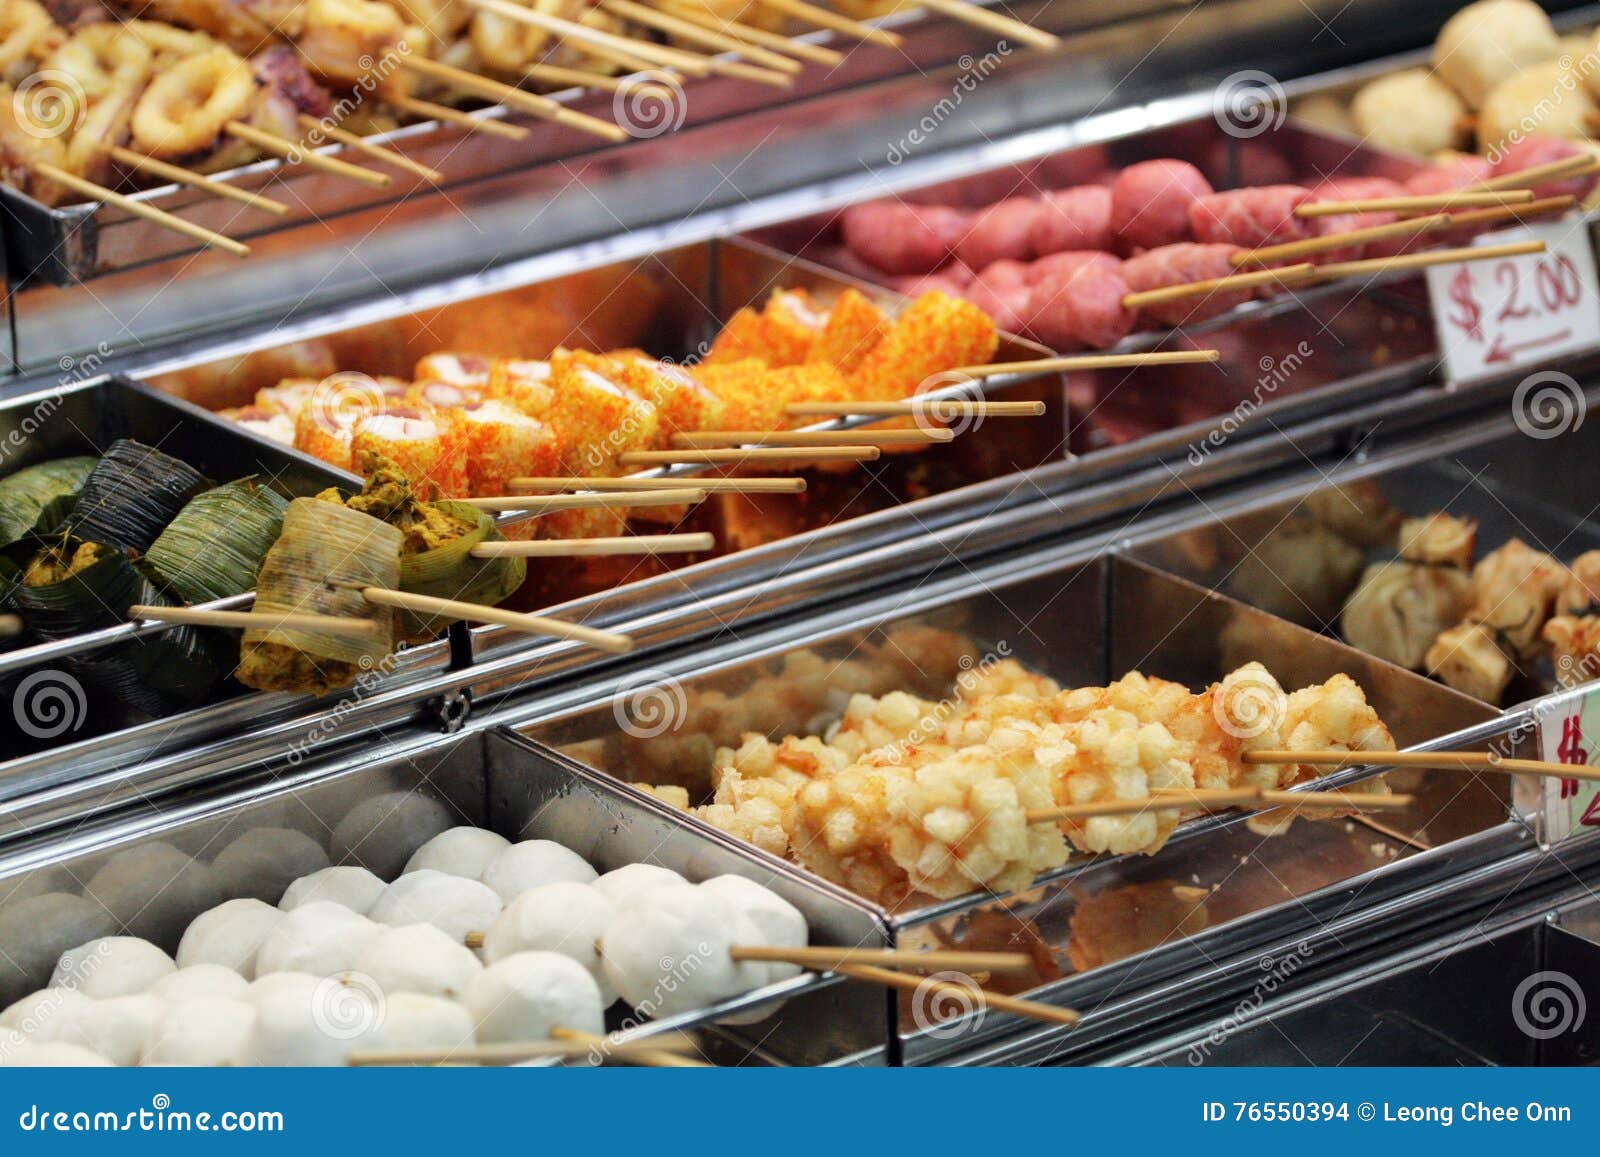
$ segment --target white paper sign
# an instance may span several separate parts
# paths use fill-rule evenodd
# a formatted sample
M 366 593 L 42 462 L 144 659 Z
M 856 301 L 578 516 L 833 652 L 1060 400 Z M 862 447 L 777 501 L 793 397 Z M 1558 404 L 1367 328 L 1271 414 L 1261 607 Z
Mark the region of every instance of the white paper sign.
M 1476 238 L 1474 244 L 1496 244 L 1528 240 L 1544 240 L 1546 252 L 1491 260 L 1429 267 L 1426 271 L 1432 310 L 1449 380 L 1464 381 L 1513 372 L 1517 367 L 1545 361 L 1556 355 L 1600 346 L 1600 285 L 1587 223 L 1571 220 L 1515 228 Z
M 1560 699 L 1558 706 L 1540 710 L 1536 715 L 1542 759 L 1572 766 L 1585 772 L 1600 768 L 1600 686 L 1573 697 Z M 1600 829 L 1600 783 L 1587 779 L 1544 777 L 1540 780 L 1543 797 L 1544 840 L 1548 843 L 1555 843 L 1576 831 Z

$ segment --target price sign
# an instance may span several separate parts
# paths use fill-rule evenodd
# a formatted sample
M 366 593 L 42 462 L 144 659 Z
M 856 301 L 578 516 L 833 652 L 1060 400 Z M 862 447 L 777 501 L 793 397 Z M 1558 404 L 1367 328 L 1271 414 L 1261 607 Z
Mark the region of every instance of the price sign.
M 1537 718 L 1542 760 L 1600 769 L 1600 688 L 1574 697 L 1563 696 L 1558 702 L 1539 712 Z M 1600 783 L 1591 780 L 1544 778 L 1542 782 L 1545 842 L 1554 843 L 1577 831 L 1600 827 Z
M 1502 374 L 1559 354 L 1600 346 L 1600 284 L 1587 224 L 1567 221 L 1520 227 L 1477 238 L 1474 244 L 1495 244 L 1527 240 L 1544 240 L 1546 252 L 1492 260 L 1430 267 L 1426 270 L 1431 305 L 1449 380 L 1462 381 Z

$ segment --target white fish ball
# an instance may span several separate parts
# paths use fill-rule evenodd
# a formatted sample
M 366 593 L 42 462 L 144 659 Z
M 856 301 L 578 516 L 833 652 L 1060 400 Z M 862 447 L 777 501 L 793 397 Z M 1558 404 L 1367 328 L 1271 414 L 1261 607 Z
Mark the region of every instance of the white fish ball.
M 502 907 L 499 897 L 483 883 L 429 869 L 422 869 L 402 876 L 388 886 L 369 912 L 371 919 L 379 923 L 394 926 L 422 923 L 431 924 L 456 939 L 463 940 L 469 931 L 486 931 L 498 916 Z
M 179 945 L 176 960 L 180 967 L 187 968 L 202 964 L 217 964 L 235 971 L 246 980 L 254 979 L 257 969 L 257 956 L 261 943 L 284 917 L 281 911 L 257 899 L 242 898 L 227 901 L 201 914 L 189 925 Z
M 413 852 L 430 838 L 452 826 L 452 813 L 443 803 L 434 798 L 411 791 L 395 791 L 373 797 L 355 806 L 336 827 L 330 842 L 330 850 L 334 863 L 363 865 L 381 878 L 390 879 L 398 875 Z
M 245 996 L 246 1002 L 255 1003 L 282 993 L 293 994 L 309 1003 L 325 978 L 302 972 L 279 972 L 258 977 L 250 986 Z
M 511 846 L 508 840 L 493 831 L 469 826 L 458 826 L 442 832 L 426 842 L 409 858 L 403 870 L 407 873 L 427 869 L 478 880 L 491 861 Z
M 179 1003 L 202 997 L 242 998 L 250 983 L 237 971 L 216 963 L 201 963 L 179 968 L 154 983 L 147 992 L 170 1003 Z
M 527 891 L 515 898 L 485 934 L 483 956 L 490 964 L 525 951 L 553 951 L 567 956 L 590 972 L 600 989 L 603 1003 L 608 1007 L 618 995 L 605 976 L 596 946 L 616 910 L 613 904 L 599 889 L 585 883 L 557 882 Z
M 384 929 L 355 961 L 353 971 L 371 978 L 387 994 L 411 992 L 459 1000 L 468 985 L 482 970 L 483 966 L 471 950 L 430 924 L 414 924 Z
M 165 946 L 176 944 L 193 916 L 216 903 L 219 898 L 212 870 L 169 844 L 153 842 L 113 854 L 91 878 L 84 893 L 111 913 L 123 930 Z
M 278 904 L 283 911 L 291 911 L 306 904 L 319 901 L 328 901 L 340 904 L 361 915 L 367 915 L 386 886 L 384 882 L 366 868 L 346 865 L 327 867 L 299 878 L 288 886 Z
M 0 1012 L 0 1028 L 16 1032 L 27 1038 L 42 1041 L 54 1039 L 67 1012 L 91 1003 L 91 998 L 73 989 L 65 988 L 46 988 L 21 998 Z
M 164 1015 L 151 1030 L 139 1063 L 149 1066 L 219 1067 L 241 1063 L 256 1015 L 256 1007 L 246 1000 L 214 996 L 198 996 L 169 1005 Z
M 339 905 L 324 901 L 305 905 L 285 914 L 262 942 L 257 955 L 257 975 L 275 972 L 305 972 L 317 976 L 327 976 L 352 968 L 355 960 L 382 930 L 369 920 Z
M 475 1037 L 475 1026 L 471 1015 L 465 1006 L 457 1001 L 413 992 L 401 992 L 388 996 L 381 1023 L 361 1040 L 361 1049 L 451 1049 L 472 1047 Z
M 362 1038 L 375 1027 L 381 1017 L 381 1006 L 373 996 L 358 988 L 345 986 L 334 977 L 321 980 L 308 1000 L 302 992 L 287 988 L 265 992 L 254 1001 L 257 1016 L 237 1055 L 239 1062 L 274 1067 L 320 1067 L 342 1065 L 351 1049 L 361 1047 Z
M 655 1018 L 687 1012 L 764 985 L 770 976 L 763 964 L 733 961 L 728 951 L 734 944 L 759 944 L 761 934 L 750 920 L 720 898 L 699 888 L 665 888 L 654 890 L 647 903 L 638 902 L 621 906 L 604 933 L 601 951 L 605 973 L 621 996 L 638 1011 Z
M 742 876 L 729 874 L 712 878 L 701 883 L 699 887 L 729 904 L 749 919 L 759 932 L 762 946 L 804 948 L 809 942 L 809 929 L 804 916 L 796 907 L 769 889 Z M 776 962 L 766 964 L 770 982 L 798 975 L 801 970 L 798 965 Z
M 149 1035 L 166 1013 L 168 1005 L 160 997 L 146 993 L 91 1001 L 64 1014 L 60 1028 L 53 1038 L 61 1043 L 76 1045 L 94 1051 L 115 1065 L 124 1067 L 137 1065 Z
M 292 881 L 330 865 L 328 855 L 321 845 L 303 832 L 294 829 L 262 827 L 246 831 L 222 850 L 211 863 L 221 895 L 231 897 L 252 897 L 271 904 L 276 904 Z
M 117 936 L 97 939 L 63 953 L 52 977 L 51 986 L 76 989 L 86 996 L 101 999 L 144 992 L 156 981 L 176 970 L 176 964 L 166 953 L 149 941 L 133 937 Z
M 0 909 L 0 1000 L 45 986 L 63 951 L 118 931 L 114 917 L 95 901 L 73 893 L 52 892 L 19 900 Z
M 548 1039 L 553 1028 L 562 1027 L 598 1035 L 605 1030 L 600 992 L 588 970 L 560 953 L 534 951 L 515 954 L 488 967 L 469 985 L 464 1003 L 474 1019 L 478 1043 L 531 1043 Z
M 8 1053 L 0 1052 L 0 1067 L 112 1067 L 110 1061 L 96 1053 L 80 1046 L 53 1042 L 26 1041 Z
M 527 840 L 509 846 L 499 853 L 484 869 L 479 879 L 508 904 L 523 892 L 548 884 L 563 882 L 583 884 L 593 883 L 599 877 L 592 866 L 581 856 L 555 841 L 545 840 Z
M 659 888 L 677 885 L 686 887 L 693 886 L 677 872 L 653 864 L 635 863 L 623 866 L 603 874 L 593 881 L 593 885 L 603 893 L 616 905 L 622 904 L 632 896 Z

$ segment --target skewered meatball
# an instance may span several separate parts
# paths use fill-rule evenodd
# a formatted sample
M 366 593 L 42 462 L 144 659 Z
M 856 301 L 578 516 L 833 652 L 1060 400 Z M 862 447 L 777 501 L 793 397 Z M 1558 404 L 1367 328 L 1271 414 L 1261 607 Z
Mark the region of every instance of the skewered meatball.
M 430 924 L 413 924 L 384 930 L 355 960 L 354 971 L 368 975 L 387 993 L 412 992 L 454 999 L 459 998 L 476 975 L 482 971 L 482 965 L 472 951 Z
M 279 901 L 279 908 L 286 913 L 306 904 L 321 901 L 337 903 L 361 915 L 367 915 L 386 887 L 384 882 L 365 868 L 356 866 L 331 866 L 302 877 L 290 884 Z
M 93 1001 L 65 1013 L 54 1039 L 64 1044 L 79 1046 L 93 1051 L 117 1066 L 132 1066 L 138 1064 L 147 1038 L 166 1013 L 167 1002 L 156 996 L 145 993 Z
M 1228 259 L 1242 250 L 1232 245 L 1182 242 L 1149 250 L 1125 261 L 1122 266 L 1122 276 L 1130 290 L 1137 292 L 1223 277 L 1237 272 Z M 1200 324 L 1250 300 L 1251 290 L 1225 290 L 1144 306 L 1143 313 L 1154 320 L 1170 326 Z
M 469 986 L 463 1002 L 476 1024 L 476 1038 L 479 1043 L 524 1043 L 546 1040 L 557 1027 L 598 1035 L 604 1031 L 603 1007 L 600 992 L 588 970 L 560 953 L 535 951 L 514 954 L 486 968 Z
M 1040 256 L 1067 250 L 1103 250 L 1111 248 L 1113 237 L 1113 204 L 1114 190 L 1093 184 L 1044 193 L 1039 199 L 1028 234 L 1028 244 L 1033 253 Z
M 954 209 L 937 206 L 921 206 L 889 201 L 880 201 L 849 207 L 841 214 L 840 225 L 845 244 L 858 256 L 882 272 L 890 274 L 919 274 L 933 272 L 946 262 L 967 229 L 968 215 Z
M 441 801 L 414 792 L 398 791 L 376 796 L 355 806 L 336 827 L 330 842 L 331 856 L 336 863 L 362 865 L 381 878 L 392 878 L 400 873 L 413 851 L 428 839 L 452 826 L 451 812 Z
M 593 881 L 593 886 L 614 905 L 619 905 L 635 895 L 662 887 L 676 885 L 689 886 L 689 882 L 676 872 L 653 864 L 636 863 L 626 865 L 601 875 Z
M 1109 348 L 1134 331 L 1138 314 L 1121 304 L 1130 289 L 1119 273 L 1096 267 L 1085 267 L 1070 275 L 1053 274 L 1040 279 L 1032 288 L 1028 305 L 1028 329 L 1040 342 L 1058 349 Z
M 471 1013 L 460 1002 L 414 992 L 399 992 L 387 996 L 382 1022 L 362 1038 L 362 1048 L 369 1050 L 394 1050 L 470 1048 L 474 1042 L 475 1028 Z
M 235 1063 L 273 1067 L 325 1067 L 343 1065 L 347 1056 L 361 1041 L 362 1031 L 348 1032 L 343 1029 L 347 1009 L 330 1007 L 333 1001 L 369 1002 L 371 997 L 355 986 L 336 991 L 324 987 L 326 980 L 309 997 L 301 990 L 286 988 L 267 992 L 254 1001 L 255 1013 L 249 1032 L 241 1038 Z M 358 1025 L 375 1025 L 381 1017 L 376 1005 L 356 1009 L 352 1020 Z
M 1576 142 L 1543 135 L 1525 137 L 1504 149 L 1495 161 L 1492 175 L 1501 176 L 1575 156 L 1588 154 L 1589 150 Z M 1593 189 L 1598 178 L 1593 173 L 1580 176 L 1545 182 L 1532 188 L 1535 197 L 1549 197 L 1567 195 L 1583 198 Z
M 95 940 L 63 953 L 51 979 L 51 987 L 70 988 L 97 999 L 141 993 L 162 977 L 177 969 L 171 957 L 149 941 L 133 937 L 117 936 Z
M 586 860 L 561 844 L 550 840 L 526 840 L 504 849 L 483 870 L 479 880 L 497 893 L 503 902 L 509 904 L 519 895 L 532 889 L 557 882 L 592 883 L 599 876 Z
M 1477 137 L 1480 151 L 1492 158 L 1532 134 L 1550 138 L 1583 138 L 1589 135 L 1589 123 L 1598 109 L 1595 101 L 1574 72 L 1559 60 L 1550 60 L 1526 67 L 1497 85 L 1487 95 L 1477 117 Z
M 211 864 L 220 894 L 230 897 L 250 897 L 272 904 L 276 903 L 293 880 L 328 866 L 328 856 L 322 847 L 303 832 L 281 828 L 258 828 L 244 833 L 221 851 Z
M 516 897 L 486 933 L 483 948 L 484 959 L 491 965 L 522 951 L 552 951 L 566 955 L 590 972 L 600 989 L 603 1002 L 609 1006 L 618 996 L 605 976 L 596 946 L 617 907 L 597 886 L 572 882 L 556 882 L 527 891 Z M 672 887 L 682 879 L 664 885 Z
M 407 862 L 404 873 L 428 869 L 477 881 L 491 861 L 510 846 L 509 841 L 494 832 L 475 827 L 463 826 L 450 829 L 435 836 L 417 850 Z
M 955 246 L 955 258 L 977 271 L 1001 259 L 1026 261 L 1036 255 L 1033 245 L 1034 228 L 1041 212 L 1040 201 L 1030 197 L 1012 197 L 986 207 L 975 214 L 966 233 Z
M 304 905 L 285 915 L 261 942 L 256 963 L 258 975 L 280 972 L 304 972 L 316 976 L 326 976 L 351 969 L 362 952 L 381 932 L 379 925 L 339 905 L 324 901 Z
M 56 987 L 44 989 L 21 998 L 0 1012 L 0 1029 L 15 1032 L 26 1038 L 42 1041 L 53 1040 L 66 1013 L 91 1002 L 91 998 L 73 989 Z
M 1187 240 L 1189 236 L 1189 206 L 1196 198 L 1211 194 L 1214 190 L 1199 169 L 1183 160 L 1162 159 L 1137 163 L 1122 170 L 1111 187 L 1111 227 L 1126 250 L 1148 249 Z M 1073 248 L 1110 248 L 1103 245 Z
M 1428 69 L 1419 68 L 1399 71 L 1372 81 L 1361 89 L 1351 102 L 1350 117 L 1356 132 L 1376 147 L 1426 155 L 1464 145 L 1466 135 L 1461 124 L 1468 109 L 1457 93 Z
M 1442 28 L 1433 49 L 1434 70 L 1464 98 L 1469 107 L 1479 108 L 1495 86 L 1527 66 L 1557 57 L 1560 50 L 1559 40 L 1547 14 L 1532 0 L 1480 0 L 1459 10 Z
M 423 869 L 402 876 L 387 887 L 371 910 L 370 918 L 379 924 L 401 926 L 420 923 L 433 925 L 459 941 L 470 931 L 481 931 L 489 927 L 498 916 L 502 907 L 499 897 L 482 883 L 428 869 Z
M 771 890 L 744 877 L 731 874 L 710 878 L 698 886 L 729 904 L 750 920 L 760 932 L 763 944 L 776 947 L 805 947 L 809 942 L 809 930 L 805 917 L 798 909 Z M 770 981 L 782 980 L 799 973 L 800 966 L 778 962 L 767 964 Z
M 184 969 L 208 962 L 236 970 L 245 980 L 253 979 L 256 973 L 257 954 L 262 942 L 283 917 L 283 913 L 259 900 L 244 898 L 228 901 L 203 913 L 192 921 L 181 940 L 177 954 L 177 964 Z
M 639 1011 L 657 1018 L 695 1009 L 762 986 L 771 974 L 764 965 L 733 961 L 728 950 L 736 944 L 760 944 L 762 934 L 749 919 L 714 894 L 694 888 L 662 888 L 633 903 L 621 905 L 602 938 L 601 952 L 605 973 L 622 998 Z
M 245 1050 L 257 1013 L 255 1006 L 247 1000 L 208 995 L 195 997 L 171 1004 L 153 1027 L 144 1048 L 140 1063 L 147 1066 L 215 1067 L 251 1063 Z
M 241 998 L 250 984 L 238 971 L 216 963 L 201 963 L 180 968 L 156 981 L 148 990 L 149 995 L 156 996 L 172 1005 L 200 997 Z
M 1249 249 L 1306 239 L 1316 235 L 1316 226 L 1309 220 L 1295 216 L 1294 210 L 1314 199 L 1311 191 L 1298 185 L 1278 184 L 1238 189 L 1198 197 L 1189 205 L 1189 221 L 1193 240 L 1202 243 L 1229 243 Z

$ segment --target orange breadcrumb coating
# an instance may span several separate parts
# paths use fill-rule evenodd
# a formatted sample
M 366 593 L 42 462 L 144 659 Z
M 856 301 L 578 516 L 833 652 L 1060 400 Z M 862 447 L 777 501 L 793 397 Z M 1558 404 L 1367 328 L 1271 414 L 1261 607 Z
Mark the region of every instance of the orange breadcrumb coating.
M 603 356 L 576 351 L 566 359 L 552 362 L 553 400 L 545 417 L 558 431 L 564 443 L 568 473 L 586 476 L 613 476 L 622 472 L 617 458 L 624 453 L 653 447 L 660 427 L 659 414 L 655 406 L 625 387 L 615 366 Z
M 553 386 L 555 370 L 552 362 L 520 359 L 496 359 L 490 366 L 486 393 L 488 397 L 505 402 L 528 416 L 543 419 L 547 418 L 555 398 Z
M 448 411 L 397 407 L 361 419 L 354 426 L 350 447 L 352 462 L 363 462 L 370 453 L 389 459 L 411 480 L 415 494 L 425 500 L 469 496 L 468 455 L 459 444 L 454 419 Z
M 510 493 L 509 480 L 521 476 L 547 476 L 560 474 L 562 467 L 562 443 L 557 433 L 549 424 L 523 414 L 502 401 L 488 400 L 456 411 L 456 442 L 467 467 L 471 493 L 475 497 L 503 496 Z
M 862 400 L 899 400 L 917 393 L 922 383 L 942 372 L 960 366 L 982 364 L 991 361 L 999 343 L 995 323 L 976 306 L 936 290 L 921 295 L 889 326 L 887 332 L 850 375 L 851 398 Z
M 681 366 L 662 362 L 642 355 L 631 355 L 618 360 L 623 385 L 657 407 L 660 425 L 657 443 L 663 448 L 669 447 L 671 434 L 724 429 L 725 406 L 721 398 Z
M 796 423 L 785 414 L 785 405 L 802 401 L 835 401 L 850 398 L 848 381 L 833 366 L 822 363 L 774 368 L 756 359 L 745 359 L 735 364 L 697 367 L 696 376 L 724 402 L 723 429 L 778 431 Z
M 827 321 L 808 353 L 807 361 L 830 363 L 846 374 L 853 371 L 877 344 L 890 325 L 887 317 L 873 302 L 857 290 L 850 288 L 841 293 L 829 311 Z
M 775 368 L 803 364 L 825 323 L 827 315 L 814 310 L 805 289 L 775 290 L 760 314 L 749 308 L 738 310 L 719 334 L 703 362 L 707 364 L 723 364 L 751 357 L 760 358 Z

